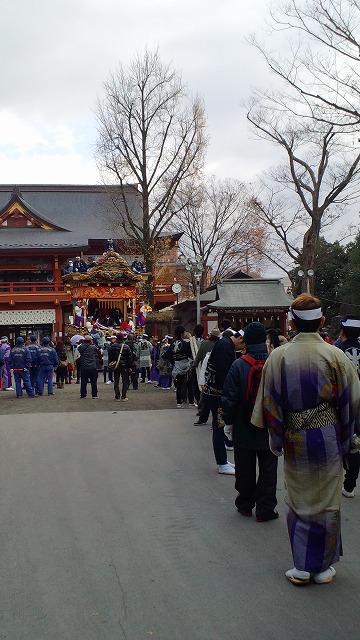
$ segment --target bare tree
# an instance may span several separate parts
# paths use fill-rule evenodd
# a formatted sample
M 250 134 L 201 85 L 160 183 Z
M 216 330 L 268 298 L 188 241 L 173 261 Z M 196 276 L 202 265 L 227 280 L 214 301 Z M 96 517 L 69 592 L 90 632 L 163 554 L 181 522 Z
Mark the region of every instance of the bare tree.
M 352 129 L 360 122 L 360 2 L 356 0 L 283 0 L 271 8 L 269 39 L 267 47 L 254 36 L 250 39 L 261 52 L 271 70 L 297 94 L 297 113 L 306 114 L 321 121 Z M 288 56 L 284 52 L 284 37 L 282 44 L 282 57 L 270 52 L 272 35 L 278 36 L 280 30 L 282 37 L 290 34 Z
M 236 180 L 222 179 L 212 177 L 196 187 L 192 184 L 178 193 L 177 214 L 172 223 L 175 228 L 183 233 L 180 243 L 181 251 L 190 257 L 201 256 L 205 269 L 201 287 L 224 278 L 237 270 L 243 270 L 247 273 L 258 274 L 262 263 L 266 237 L 264 225 L 250 204 L 249 194 L 244 184 Z
M 276 73 L 281 82 L 276 90 L 255 89 L 248 105 L 247 117 L 257 136 L 274 144 L 286 154 L 286 164 L 271 170 L 264 179 L 266 195 L 255 195 L 253 202 L 263 220 L 269 226 L 291 260 L 299 263 L 304 273 L 302 288 L 313 290 L 313 277 L 307 275 L 316 269 L 317 244 L 321 232 L 344 213 L 346 207 L 359 198 L 359 167 L 360 157 L 358 145 L 354 143 L 353 124 L 357 115 L 350 108 L 346 111 L 345 101 L 350 106 L 350 91 L 357 73 L 355 61 L 347 75 L 343 67 L 337 69 L 337 56 L 345 56 L 351 40 L 350 23 L 356 28 L 353 9 L 358 9 L 358 3 L 350 0 L 290 0 L 281 4 L 282 12 L 276 11 L 272 14 L 273 26 L 290 30 L 290 37 L 295 28 L 308 35 L 308 39 L 304 45 L 293 45 L 290 58 L 271 55 L 253 38 L 253 42 L 265 57 L 270 69 Z M 336 60 L 329 60 L 329 50 L 334 52 Z M 345 78 L 348 82 L 347 94 L 341 92 L 345 89 Z M 338 26 L 337 31 L 331 31 L 331 24 L 335 30 L 335 21 Z M 357 90 L 354 86 L 353 99 Z M 322 53 L 321 46 L 327 49 Z
M 169 222 L 176 213 L 174 198 L 184 180 L 196 177 L 202 168 L 206 144 L 204 107 L 200 98 L 189 96 L 179 74 L 161 61 L 158 51 L 152 53 L 146 50 L 143 54 L 137 56 L 126 71 L 121 65 L 104 84 L 105 97 L 97 103 L 96 111 L 99 127 L 99 136 L 97 146 L 97 160 L 105 181 L 115 181 L 119 186 L 119 196 L 111 195 L 113 204 L 118 212 L 118 223 L 129 237 L 137 241 L 143 254 L 147 272 L 154 273 L 154 248 L 157 240 L 168 226 Z M 140 213 L 138 216 L 130 204 L 126 187 L 127 182 L 139 184 L 140 198 Z M 153 304 L 153 275 L 149 279 L 148 295 L 150 304 Z

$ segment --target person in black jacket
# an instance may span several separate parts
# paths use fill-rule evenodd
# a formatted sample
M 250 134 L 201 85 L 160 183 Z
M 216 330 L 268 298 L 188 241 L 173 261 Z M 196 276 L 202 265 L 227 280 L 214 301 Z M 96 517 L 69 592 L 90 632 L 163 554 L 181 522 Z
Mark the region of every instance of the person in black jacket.
M 98 373 L 97 368 L 96 355 L 99 350 L 97 346 L 93 342 L 91 335 L 85 335 L 84 341 L 79 345 L 78 350 L 80 357 L 81 380 L 80 381 L 80 397 L 85 398 L 87 394 L 87 384 L 89 380 L 91 384 L 92 399 L 97 399 L 98 395 L 97 384 Z
M 226 425 L 232 425 L 232 429 L 226 426 L 224 432 L 232 436 L 234 447 L 235 473 L 236 478 L 235 487 L 238 492 L 235 502 L 238 511 L 245 516 L 251 516 L 253 508 L 256 507 L 256 517 L 259 522 L 269 521 L 278 518 L 278 514 L 275 508 L 277 504 L 276 493 L 278 459 L 269 449 L 269 435 L 267 429 L 259 429 L 251 425 L 250 419 L 253 406 L 249 408 L 249 402 L 246 398 L 248 375 L 252 365 L 239 357 L 231 366 L 223 386 L 222 397 L 222 416 Z M 268 356 L 265 327 L 259 322 L 252 322 L 245 328 L 244 339 L 246 346 L 246 353 L 255 359 L 265 361 Z M 256 465 L 257 461 L 259 472 L 256 480 Z
M 226 446 L 231 447 L 231 443 L 225 439 L 223 426 L 219 428 L 219 416 L 221 409 L 221 396 L 224 383 L 229 370 L 236 357 L 236 351 L 244 347 L 243 337 L 240 332 L 236 332 L 230 329 L 226 332 L 224 332 L 222 338 L 217 341 L 211 351 L 205 375 L 205 385 L 204 392 L 208 397 L 207 401 L 210 405 L 212 416 L 212 426 L 213 448 L 215 457 L 218 467 L 218 472 L 222 474 L 232 475 L 236 474 L 234 468 L 227 460 L 227 453 Z M 212 371 L 211 379 L 208 374 Z
M 116 342 L 110 346 L 109 353 L 109 362 L 118 361 L 120 362 L 114 370 L 114 384 L 115 400 L 127 401 L 126 393 L 129 387 L 129 376 L 133 362 L 133 355 L 129 345 L 124 342 L 125 336 L 122 332 L 119 332 L 116 337 Z M 122 382 L 121 399 L 120 396 L 120 390 L 119 385 L 120 377 L 121 376 Z
M 183 408 L 182 398 L 184 386 L 186 385 L 188 397 L 189 405 L 194 407 L 194 394 L 191 375 L 192 359 L 191 347 L 189 342 L 183 339 L 185 331 L 184 326 L 177 326 L 175 330 L 175 340 L 171 343 L 169 353 L 169 361 L 173 367 L 172 371 L 172 375 L 176 389 L 176 394 L 177 408 Z

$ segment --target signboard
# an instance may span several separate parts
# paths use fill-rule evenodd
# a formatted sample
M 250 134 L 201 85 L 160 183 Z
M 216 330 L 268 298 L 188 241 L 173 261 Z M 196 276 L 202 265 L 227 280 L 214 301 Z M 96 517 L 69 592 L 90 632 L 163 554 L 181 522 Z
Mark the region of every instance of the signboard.
M 0 311 L 0 325 L 24 325 L 47 324 L 51 324 L 55 323 L 55 309 L 33 310 L 8 310 Z

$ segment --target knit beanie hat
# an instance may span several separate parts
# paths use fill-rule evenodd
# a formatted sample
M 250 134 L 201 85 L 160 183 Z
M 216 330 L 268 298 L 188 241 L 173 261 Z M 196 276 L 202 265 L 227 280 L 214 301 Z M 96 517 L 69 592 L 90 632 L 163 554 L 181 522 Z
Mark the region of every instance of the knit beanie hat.
M 266 332 L 265 328 L 263 324 L 259 322 L 252 322 L 245 327 L 244 334 L 244 340 L 246 344 L 257 344 L 266 343 Z

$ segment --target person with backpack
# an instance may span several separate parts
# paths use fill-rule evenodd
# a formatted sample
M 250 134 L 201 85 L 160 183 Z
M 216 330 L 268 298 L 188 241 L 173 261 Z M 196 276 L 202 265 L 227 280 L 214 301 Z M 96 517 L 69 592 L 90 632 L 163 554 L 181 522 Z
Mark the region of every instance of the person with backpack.
M 243 355 L 232 364 L 224 384 L 222 394 L 222 415 L 225 425 L 224 431 L 228 438 L 233 440 L 235 468 L 235 488 L 238 492 L 235 502 L 237 509 L 241 515 L 251 517 L 255 506 L 255 515 L 258 522 L 265 522 L 278 518 L 278 513 L 275 509 L 277 502 L 276 494 L 277 476 L 277 457 L 270 451 L 268 431 L 264 429 L 258 429 L 251 424 L 251 417 L 260 383 L 263 367 L 268 356 L 265 327 L 259 322 L 252 322 L 244 329 L 244 341 L 246 345 L 246 355 Z

